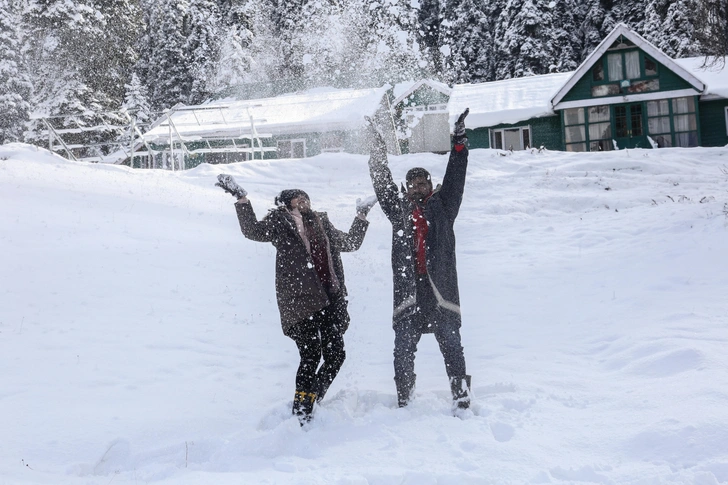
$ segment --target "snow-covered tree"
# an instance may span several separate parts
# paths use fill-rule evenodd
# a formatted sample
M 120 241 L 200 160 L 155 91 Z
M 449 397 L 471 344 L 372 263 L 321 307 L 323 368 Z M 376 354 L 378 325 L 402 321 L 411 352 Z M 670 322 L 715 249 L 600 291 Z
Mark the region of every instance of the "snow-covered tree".
M 701 45 L 702 54 L 706 56 L 706 65 L 712 65 L 717 64 L 725 68 L 725 56 L 728 55 L 728 0 L 704 0 L 702 6 L 696 13 L 696 27 L 695 34 L 696 38 Z
M 550 36 L 553 31 L 554 20 L 549 4 L 550 0 L 508 0 L 498 19 L 495 29 L 494 36 L 496 40 L 496 75 L 498 79 L 528 76 L 548 73 L 556 62 Z
M 220 22 L 217 4 L 210 0 L 190 0 L 189 6 L 185 15 L 184 24 L 184 36 L 187 40 L 184 46 L 184 54 L 190 69 L 191 84 L 186 104 L 198 104 L 210 97 L 212 84 L 211 80 L 218 64 L 220 43 L 219 39 L 220 31 Z
M 19 10 L 19 2 L 15 0 L 0 0 L 0 145 L 5 141 L 15 141 L 23 139 L 24 123 L 28 121 L 31 108 L 30 101 L 32 86 L 24 65 L 21 52 L 22 46 L 21 16 Z
M 148 89 L 150 102 L 153 108 L 159 110 L 171 107 L 179 103 L 187 103 L 189 99 L 193 80 L 190 63 L 185 53 L 187 42 L 184 25 L 189 5 L 188 0 L 140 0 L 145 22 L 145 29 L 138 48 L 140 58 L 135 69 L 143 83 Z
M 695 27 L 694 22 L 696 18 L 696 12 L 701 6 L 699 0 L 677 0 L 671 2 L 667 9 L 666 15 L 661 27 L 661 32 L 670 33 L 656 46 L 671 57 L 676 58 L 698 56 L 701 52 L 701 47 L 695 36 Z
M 267 73 L 256 69 L 253 50 L 255 30 L 261 31 L 261 19 L 256 8 L 257 2 L 247 1 L 241 3 L 226 1 L 221 3 L 220 10 L 219 58 L 211 80 L 210 89 L 215 92 L 237 84 L 258 81 L 266 78 Z
M 497 17 L 501 12 L 492 9 L 498 5 L 494 2 L 489 4 L 473 0 L 449 0 L 445 7 L 441 35 L 441 47 L 446 73 L 446 80 L 453 83 L 485 82 L 495 80 L 494 43 L 492 35 L 493 24 L 492 19 Z
M 126 111 L 129 115 L 134 117 L 139 124 L 149 123 L 151 121 L 151 111 L 148 100 L 146 88 L 140 81 L 136 73 L 134 73 L 129 83 L 125 85 L 126 93 L 122 109 Z

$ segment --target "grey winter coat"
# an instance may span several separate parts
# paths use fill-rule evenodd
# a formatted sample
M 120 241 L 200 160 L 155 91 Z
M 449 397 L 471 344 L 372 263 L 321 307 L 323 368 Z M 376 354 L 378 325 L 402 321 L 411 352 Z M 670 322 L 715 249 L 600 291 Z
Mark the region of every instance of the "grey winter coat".
M 259 222 L 250 202 L 235 204 L 240 227 L 245 237 L 252 240 L 262 242 L 270 242 L 277 248 L 275 281 L 277 301 L 284 335 L 288 335 L 292 327 L 332 303 L 316 272 L 312 258 L 299 234 L 292 216 L 283 206 L 272 210 Z M 343 265 L 339 253 L 355 251 L 361 246 L 368 227 L 368 222 L 359 218 L 355 218 L 348 233 L 337 230 L 329 220 L 326 213 L 317 212 L 326 236 L 333 272 L 339 281 L 341 299 L 346 296 Z
M 464 146 L 461 151 L 451 151 L 441 188 L 433 193 L 425 202 L 424 214 L 428 224 L 428 231 L 425 243 L 427 272 L 434 295 L 447 323 L 460 327 L 461 321 L 454 232 L 453 226 L 461 204 L 464 188 L 468 159 L 468 150 Z M 414 203 L 398 190 L 387 165 L 386 152 L 374 150 L 370 158 L 369 165 L 374 189 L 382 209 L 392 224 L 392 253 L 391 258 L 393 274 L 393 325 L 414 314 L 417 305 L 416 278 L 414 244 L 414 228 L 412 218 Z

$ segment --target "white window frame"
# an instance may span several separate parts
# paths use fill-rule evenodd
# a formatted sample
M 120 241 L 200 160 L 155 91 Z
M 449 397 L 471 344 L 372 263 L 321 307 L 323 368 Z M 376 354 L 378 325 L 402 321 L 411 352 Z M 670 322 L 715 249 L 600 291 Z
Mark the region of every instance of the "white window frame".
M 296 139 L 282 139 L 277 141 L 277 148 L 278 158 L 298 158 L 293 156 L 295 152 L 293 146 L 296 143 L 301 143 L 303 146 L 303 157 L 301 158 L 306 158 L 306 140 L 302 138 Z M 291 144 L 290 152 L 290 156 L 286 157 L 280 157 L 280 146 L 281 142 L 287 142 Z
M 447 104 L 443 103 L 442 104 L 424 105 L 408 107 L 403 110 L 403 115 L 412 115 L 416 112 L 439 113 L 448 113 Z
M 523 147 L 521 150 L 525 150 L 532 147 L 533 139 L 533 133 L 530 124 L 525 126 L 516 127 L 493 129 L 489 129 L 489 141 L 491 149 L 495 149 L 495 133 L 500 132 L 501 134 L 501 140 L 504 141 L 505 139 L 505 131 L 509 131 L 519 129 L 519 134 L 520 142 Z M 529 145 L 528 148 L 524 142 L 523 133 L 524 131 L 528 131 L 529 135 Z M 509 148 L 503 147 L 499 149 L 507 150 Z

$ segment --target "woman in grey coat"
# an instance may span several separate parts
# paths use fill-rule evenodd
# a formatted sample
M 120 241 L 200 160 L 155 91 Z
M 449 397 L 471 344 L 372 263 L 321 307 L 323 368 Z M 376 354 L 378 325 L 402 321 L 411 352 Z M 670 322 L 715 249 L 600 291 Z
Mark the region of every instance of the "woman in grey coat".
M 283 190 L 276 198 L 276 206 L 262 220 L 258 221 L 247 194 L 230 175 L 220 174 L 217 185 L 237 198 L 235 206 L 240 227 L 244 236 L 255 241 L 272 243 L 276 248 L 276 295 L 284 335 L 294 339 L 300 354 L 300 362 L 296 377 L 296 387 L 293 404 L 293 414 L 297 416 L 302 425 L 311 420 L 314 403 L 321 401 L 343 364 L 345 357 L 343 336 L 349 325 L 344 274 L 340 253 L 355 251 L 361 246 L 368 226 L 366 215 L 377 200 L 372 197 L 363 202 L 357 201 L 357 214 L 348 233 L 336 229 L 325 213 L 312 211 L 308 194 L 298 189 Z

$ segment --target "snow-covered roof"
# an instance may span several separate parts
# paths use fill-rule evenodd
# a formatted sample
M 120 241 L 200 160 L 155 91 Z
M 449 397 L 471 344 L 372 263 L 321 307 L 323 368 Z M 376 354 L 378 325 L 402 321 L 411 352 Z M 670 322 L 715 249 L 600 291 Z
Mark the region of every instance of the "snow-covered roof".
M 241 137 L 251 134 L 251 116 L 254 121 L 255 129 L 259 134 L 274 135 L 321 132 L 358 129 L 364 124 L 364 116 L 373 116 L 390 86 L 386 85 L 380 88 L 364 89 L 350 89 L 318 88 L 299 93 L 283 95 L 278 97 L 248 100 L 220 99 L 201 105 L 196 109 L 186 109 L 172 114 L 172 122 L 182 138 L 187 140 L 204 137 Z M 163 124 L 154 128 L 145 134 L 146 141 L 166 141 L 169 137 L 169 127 Z
M 574 76 L 556 93 L 552 100 L 552 105 L 557 106 L 566 95 L 583 76 L 587 74 L 592 67 L 607 51 L 621 35 L 628 39 L 658 62 L 664 65 L 691 85 L 697 92 L 703 92 L 705 86 L 701 81 L 641 36 L 630 29 L 627 25 L 620 22 L 612 31 L 582 63 L 574 72 Z M 619 96 L 620 100 L 624 100 L 624 96 Z M 609 98 L 604 98 L 604 101 L 609 102 Z
M 447 96 L 450 96 L 452 92 L 452 88 L 445 84 L 434 80 L 424 79 L 414 83 L 401 92 L 395 91 L 395 98 L 392 104 L 394 106 L 401 102 L 421 87 L 423 86 L 427 86 Z
M 728 56 L 723 58 L 723 62 L 711 67 L 703 67 L 705 57 L 695 57 L 678 59 L 674 59 L 674 62 L 699 79 L 705 84 L 705 89 L 700 99 L 712 99 L 721 98 L 728 99 Z
M 530 119 L 554 114 L 550 101 L 553 96 L 570 77 L 573 74 L 569 72 L 526 77 L 476 84 L 459 84 L 454 86 L 448 106 L 450 124 L 453 125 L 458 115 L 467 108 L 471 110 L 466 122 L 468 129 L 487 127 L 505 123 L 510 124 Z

